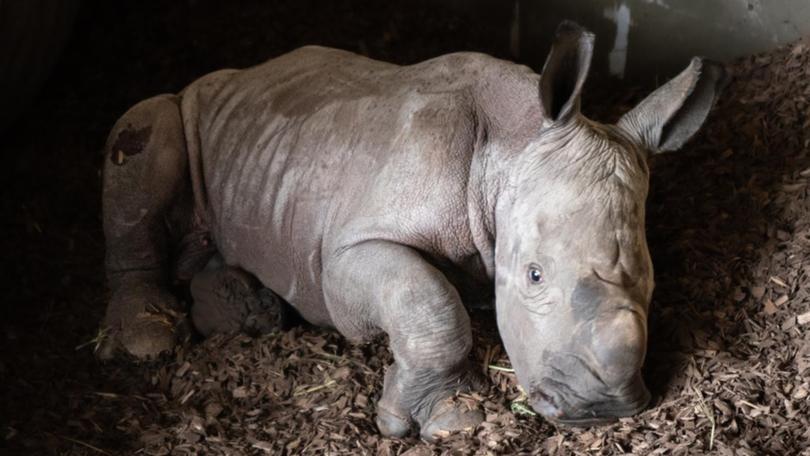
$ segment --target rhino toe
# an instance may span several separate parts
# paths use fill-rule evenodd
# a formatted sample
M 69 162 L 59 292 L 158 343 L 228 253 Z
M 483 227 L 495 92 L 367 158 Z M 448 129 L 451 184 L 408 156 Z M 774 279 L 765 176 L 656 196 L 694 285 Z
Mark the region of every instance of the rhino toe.
M 376 421 L 377 426 L 381 434 L 387 437 L 397 438 L 401 438 L 408 434 L 411 428 L 412 422 L 410 418 L 400 414 L 395 413 L 382 406 L 378 406 Z
M 431 412 L 430 416 L 422 426 L 420 436 L 425 440 L 429 442 L 433 442 L 457 432 L 472 432 L 478 425 L 484 421 L 484 416 L 481 411 L 457 400 L 451 397 L 437 403 Z

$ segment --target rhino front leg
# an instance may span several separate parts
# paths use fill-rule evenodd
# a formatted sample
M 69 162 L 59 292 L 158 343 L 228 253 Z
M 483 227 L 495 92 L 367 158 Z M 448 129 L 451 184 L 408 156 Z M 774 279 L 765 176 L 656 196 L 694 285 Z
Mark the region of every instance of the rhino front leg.
M 103 359 L 111 358 L 121 349 L 140 358 L 151 357 L 174 347 L 178 323 L 184 321 L 176 300 L 168 288 L 170 276 L 168 218 L 186 192 L 190 192 L 187 158 L 181 118 L 176 96 L 166 95 L 146 100 L 134 106 L 116 123 L 106 144 L 104 167 L 103 198 L 103 221 L 106 246 L 106 269 L 111 295 L 102 327 L 107 334 L 97 354 Z
M 406 435 L 414 421 L 421 427 L 421 437 L 431 440 L 453 431 L 472 429 L 484 419 L 482 413 L 453 399 L 457 392 L 468 390 L 477 379 L 468 358 L 472 343 L 469 318 L 455 289 L 441 272 L 427 262 L 415 250 L 402 245 L 385 242 L 369 242 L 354 246 L 326 265 L 324 281 L 328 306 L 337 328 L 349 337 L 362 338 L 378 327 L 387 333 L 395 361 L 386 372 L 382 397 L 377 405 L 377 425 L 384 435 L 398 437 Z

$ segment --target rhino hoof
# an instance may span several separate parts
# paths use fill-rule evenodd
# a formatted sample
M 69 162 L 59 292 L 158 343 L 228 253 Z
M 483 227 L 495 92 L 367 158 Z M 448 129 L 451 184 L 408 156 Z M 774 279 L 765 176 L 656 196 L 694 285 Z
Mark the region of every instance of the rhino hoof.
M 467 405 L 460 403 L 452 398 L 449 398 L 438 403 L 434 408 L 430 416 L 422 427 L 420 437 L 426 441 L 433 442 L 446 437 L 453 433 L 460 432 L 472 432 L 477 426 L 483 422 L 485 417 L 481 411 L 477 409 L 470 409 Z
M 412 422 L 409 418 L 396 414 L 378 405 L 376 424 L 381 434 L 387 437 L 398 438 L 404 437 L 410 431 Z
M 101 361 L 110 361 L 120 353 L 127 353 L 141 360 L 155 359 L 162 353 L 172 351 L 177 344 L 177 330 L 172 324 L 158 316 L 148 314 L 144 314 L 124 330 L 117 333 L 110 333 L 104 336 L 104 340 L 100 342 L 95 354 Z
M 121 343 L 125 351 L 139 359 L 153 359 L 158 357 L 161 353 L 172 351 L 177 342 L 173 324 L 161 315 L 143 314 L 138 316 L 136 322 L 122 331 Z
M 241 269 L 230 267 L 206 269 L 196 274 L 191 282 L 191 292 L 193 299 L 191 310 L 191 319 L 197 331 L 206 337 L 216 333 L 233 333 L 241 331 L 253 336 L 269 334 L 279 330 L 284 326 L 285 313 L 283 304 L 278 296 L 269 289 L 262 288 L 256 279 Z
M 180 310 L 176 299 L 168 292 L 153 284 L 133 279 L 120 286 L 114 291 L 99 338 L 96 356 L 102 360 L 109 360 L 121 353 L 127 353 L 141 360 L 155 358 L 164 352 L 173 350 L 181 336 L 189 334 L 188 318 Z

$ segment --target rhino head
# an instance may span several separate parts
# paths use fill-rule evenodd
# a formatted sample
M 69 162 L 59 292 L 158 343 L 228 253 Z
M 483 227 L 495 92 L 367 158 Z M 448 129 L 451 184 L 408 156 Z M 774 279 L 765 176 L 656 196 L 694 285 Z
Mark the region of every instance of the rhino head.
M 499 330 L 517 376 L 535 410 L 555 422 L 586 425 L 637 413 L 645 407 L 651 397 L 640 374 L 647 346 L 647 317 L 654 284 L 653 270 L 645 234 L 645 205 L 649 181 L 648 159 L 651 155 L 678 149 L 700 128 L 712 106 L 724 76 L 721 66 L 695 57 L 684 71 L 650 95 L 615 124 L 601 124 L 585 118 L 580 111 L 580 94 L 592 58 L 593 36 L 573 23 L 561 24 L 540 78 L 539 95 L 545 121 L 534 140 L 510 161 L 507 181 L 495 212 L 495 275 L 496 307 Z

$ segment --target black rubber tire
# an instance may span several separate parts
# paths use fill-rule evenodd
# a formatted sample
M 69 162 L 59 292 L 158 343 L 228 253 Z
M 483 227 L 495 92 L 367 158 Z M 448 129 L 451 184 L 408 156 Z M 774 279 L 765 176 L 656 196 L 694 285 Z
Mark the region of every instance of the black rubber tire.
M 79 0 L 0 0 L 0 132 L 8 127 L 19 114 L 24 111 L 48 75 L 68 39 L 79 5 Z

